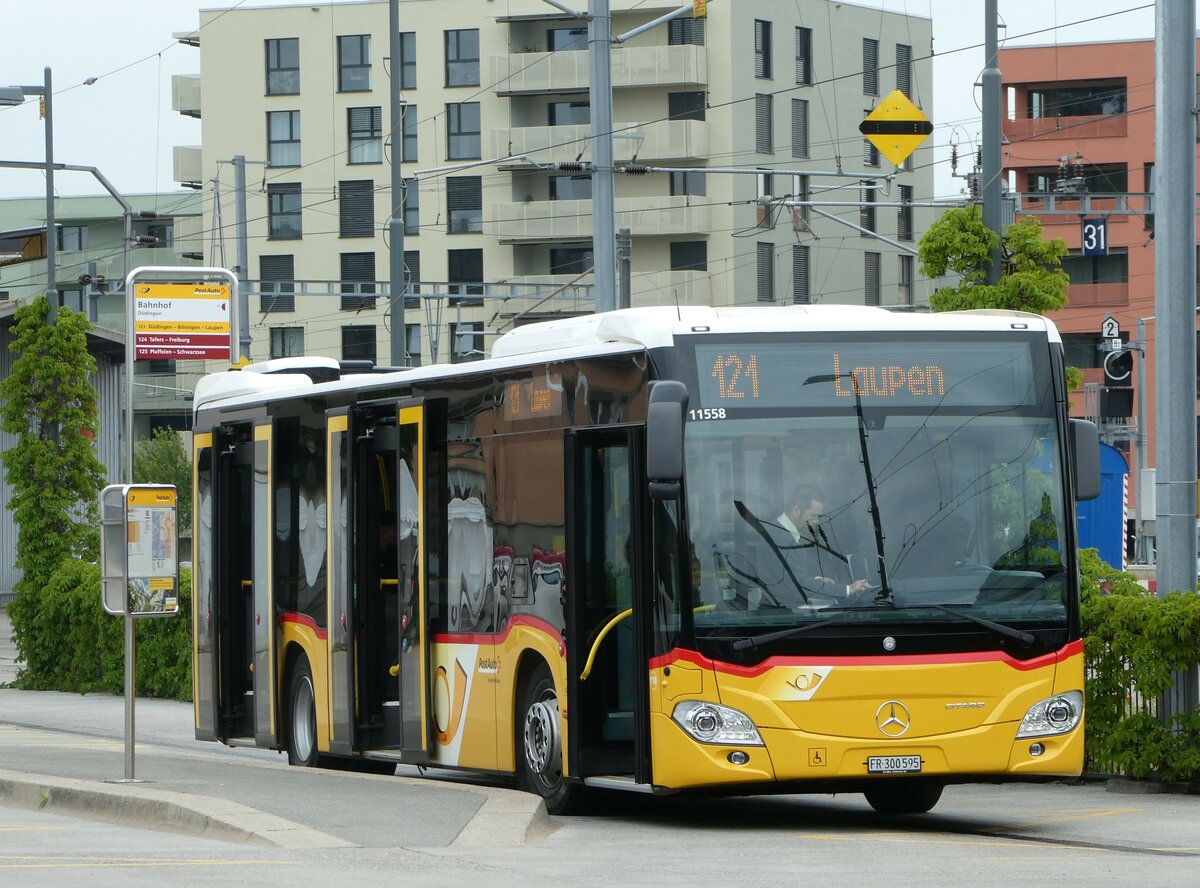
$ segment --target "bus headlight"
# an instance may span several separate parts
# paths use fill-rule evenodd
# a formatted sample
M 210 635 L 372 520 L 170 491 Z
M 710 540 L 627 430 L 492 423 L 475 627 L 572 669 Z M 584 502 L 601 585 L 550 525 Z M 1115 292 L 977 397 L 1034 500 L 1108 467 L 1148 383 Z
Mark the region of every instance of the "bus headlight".
M 1025 715 L 1017 735 L 1017 739 L 1046 736 L 1071 732 L 1079 723 L 1084 713 L 1084 699 L 1081 691 L 1068 691 L 1040 701 L 1032 706 Z
M 683 701 L 673 709 L 672 718 L 689 736 L 703 743 L 735 745 L 753 745 L 762 746 L 763 742 L 755 725 L 747 715 L 735 709 L 703 701 Z

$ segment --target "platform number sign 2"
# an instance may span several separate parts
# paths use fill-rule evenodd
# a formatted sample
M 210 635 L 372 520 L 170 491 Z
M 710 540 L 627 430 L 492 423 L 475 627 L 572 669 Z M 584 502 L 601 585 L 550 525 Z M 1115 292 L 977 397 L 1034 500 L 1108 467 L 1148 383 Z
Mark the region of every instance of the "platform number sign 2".
M 1103 256 L 1108 255 L 1107 231 L 1107 220 L 1103 218 L 1091 218 L 1082 220 L 1081 243 L 1083 256 Z

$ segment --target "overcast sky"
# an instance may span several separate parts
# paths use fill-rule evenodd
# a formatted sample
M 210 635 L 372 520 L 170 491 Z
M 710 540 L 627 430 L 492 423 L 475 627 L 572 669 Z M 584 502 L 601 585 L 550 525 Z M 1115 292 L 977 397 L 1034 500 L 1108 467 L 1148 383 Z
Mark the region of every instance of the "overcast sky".
M 172 74 L 199 73 L 199 51 L 174 42 L 170 34 L 198 26 L 200 8 L 289 5 L 283 0 L 197 2 L 193 0 L 115 0 L 102 4 L 92 0 L 0 0 L 0 86 L 41 84 L 45 66 L 53 68 L 55 161 L 97 167 L 121 194 L 135 194 L 178 190 L 172 178 L 172 146 L 200 144 L 200 124 L 170 110 Z M 983 63 L 983 0 L 856 0 L 861 5 L 930 17 L 933 21 L 935 59 L 932 119 L 939 160 L 946 160 L 951 137 L 961 145 L 974 145 L 980 130 L 976 82 Z M 1154 37 L 1153 4 L 1144 0 L 999 0 L 1000 17 L 1007 25 L 1007 45 L 1061 43 Z M 44 161 L 44 131 L 33 100 L 18 108 L 0 108 L 0 160 Z M 38 172 L 0 170 L 0 197 L 43 196 L 44 180 Z M 64 171 L 56 176 L 55 187 L 60 196 L 104 193 L 90 174 Z M 947 162 L 939 163 L 935 187 L 939 196 L 958 194 L 961 183 L 950 178 Z M 91 87 L 82 85 L 91 76 L 98 79 Z

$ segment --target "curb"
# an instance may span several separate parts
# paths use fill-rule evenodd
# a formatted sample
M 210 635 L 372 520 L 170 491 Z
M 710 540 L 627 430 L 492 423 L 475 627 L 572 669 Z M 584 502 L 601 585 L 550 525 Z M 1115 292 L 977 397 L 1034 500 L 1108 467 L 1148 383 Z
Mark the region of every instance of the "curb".
M 558 827 L 550 821 L 543 798 L 529 793 L 511 790 L 493 790 L 488 792 L 486 801 L 449 846 L 453 848 L 474 847 L 520 847 L 537 843 L 555 831 Z
M 1112 793 L 1134 795 L 1169 794 L 1184 795 L 1200 795 L 1200 788 L 1186 783 L 1170 782 L 1157 782 L 1124 778 L 1111 778 L 1106 783 L 1105 790 Z
M 289 849 L 329 849 L 358 847 L 353 843 L 231 801 L 154 789 L 136 784 L 107 784 L 75 779 L 58 778 L 0 770 L 0 801 L 19 807 L 45 810 L 138 827 L 159 829 L 230 842 Z

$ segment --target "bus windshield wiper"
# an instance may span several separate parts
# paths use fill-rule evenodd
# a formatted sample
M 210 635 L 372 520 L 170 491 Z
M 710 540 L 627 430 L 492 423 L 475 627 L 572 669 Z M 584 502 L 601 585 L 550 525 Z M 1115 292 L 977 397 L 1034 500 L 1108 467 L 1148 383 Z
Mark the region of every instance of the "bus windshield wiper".
M 734 500 L 734 505 L 738 515 L 762 537 L 781 564 L 786 574 L 800 594 L 805 603 L 809 603 L 809 597 L 803 586 L 793 571 L 785 556 L 778 545 L 764 526 L 761 520 L 757 518 L 741 500 Z
M 815 628 L 837 624 L 845 622 L 845 617 L 835 616 L 830 618 L 817 620 L 809 623 L 752 637 L 740 639 L 731 645 L 732 649 L 738 651 L 754 648 L 773 641 L 801 634 Z
M 936 609 L 955 616 L 989 629 L 1002 636 L 1016 641 L 1024 648 L 1030 647 L 1036 640 L 1033 634 L 968 613 L 935 603 L 936 604 L 913 605 L 909 607 L 924 607 Z

